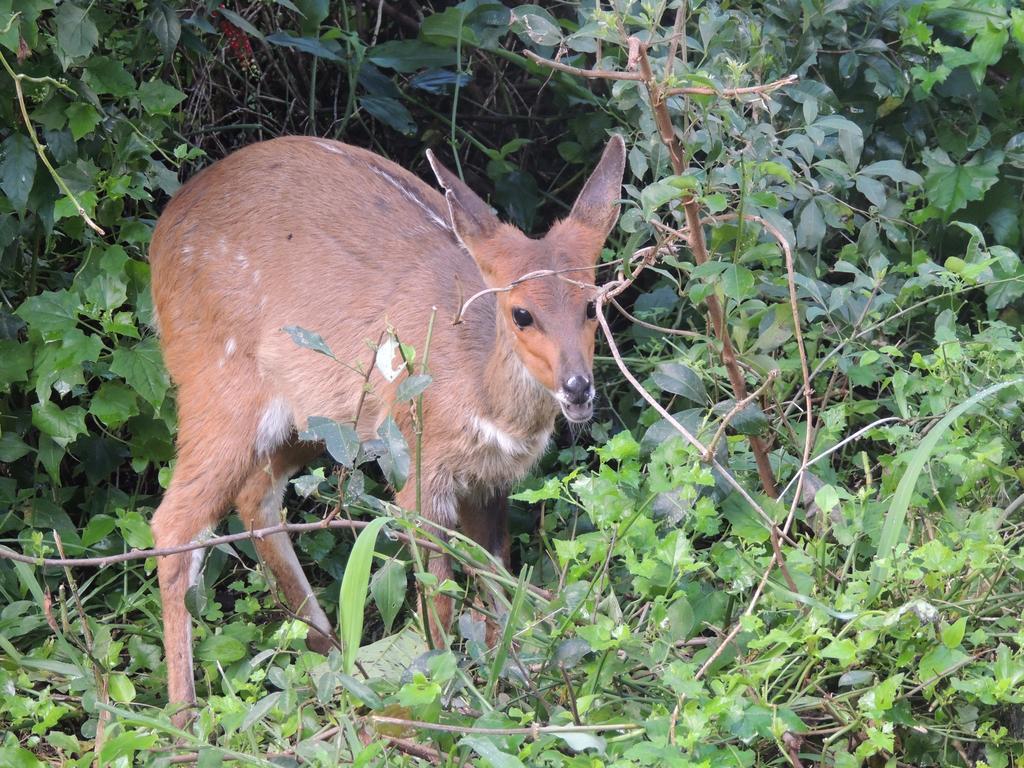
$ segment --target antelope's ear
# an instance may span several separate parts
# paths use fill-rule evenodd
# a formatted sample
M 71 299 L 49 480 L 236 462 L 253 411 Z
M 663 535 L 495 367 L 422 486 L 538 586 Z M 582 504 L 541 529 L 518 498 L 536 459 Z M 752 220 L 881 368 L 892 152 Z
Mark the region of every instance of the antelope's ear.
M 601 232 L 603 238 L 608 236 L 618 219 L 620 208 L 617 202 L 620 198 L 626 156 L 624 142 L 621 136 L 615 134 L 609 141 L 598 164 L 580 193 L 570 213 L 570 218 Z
M 500 224 L 490 207 L 454 174 L 441 164 L 431 150 L 427 150 L 427 158 L 440 186 L 444 191 L 449 210 L 449 215 L 455 234 L 468 250 L 473 251 L 472 244 L 493 236 Z

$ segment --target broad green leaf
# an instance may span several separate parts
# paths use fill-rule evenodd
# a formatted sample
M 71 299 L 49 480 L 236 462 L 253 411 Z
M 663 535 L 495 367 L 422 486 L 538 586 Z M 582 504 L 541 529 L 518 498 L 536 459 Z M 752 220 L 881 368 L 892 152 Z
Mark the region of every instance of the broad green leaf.
M 145 111 L 152 115 L 170 115 L 176 106 L 185 99 L 185 94 L 169 84 L 159 80 L 142 83 L 138 90 L 140 101 Z
M 494 768 L 525 768 L 524 764 L 517 757 L 504 752 L 489 738 L 482 736 L 465 736 L 459 741 L 459 745 L 471 748 L 475 752 L 483 758 Z
M 93 396 L 89 406 L 89 412 L 109 428 L 116 429 L 122 425 L 129 419 L 139 414 L 139 409 L 136 391 L 118 381 L 108 381 L 103 383 Z
M 2 151 L 2 161 L 0 161 L 0 187 L 17 212 L 24 212 L 34 180 L 37 162 L 37 155 L 31 140 L 22 133 L 15 131 L 8 136 L 0 147 Z
M 398 560 L 391 559 L 375 572 L 370 582 L 370 590 L 385 626 L 385 633 L 390 633 L 394 621 L 405 600 L 407 583 L 404 563 Z
M 347 424 L 342 424 L 326 417 L 312 416 L 307 419 L 307 429 L 301 433 L 300 438 L 304 440 L 323 442 L 331 456 L 341 465 L 348 468 L 353 468 L 360 446 L 360 441 L 358 435 L 353 427 Z
M 156 38 L 160 45 L 165 61 L 172 57 L 181 35 L 181 25 L 176 10 L 161 0 L 157 0 L 150 5 L 150 12 L 147 18 L 146 25 Z
M 978 155 L 962 165 L 955 164 L 943 150 L 924 150 L 924 161 L 928 169 L 925 179 L 925 188 L 929 201 L 947 216 L 965 207 L 968 203 L 981 200 L 985 194 L 998 180 L 998 172 L 1003 156 L 1000 152 L 990 153 L 984 162 Z
M 427 374 L 416 374 L 407 377 L 400 382 L 395 395 L 396 399 L 404 402 L 418 397 L 427 387 L 432 382 L 432 377 Z
M 755 280 L 753 272 L 745 267 L 735 264 L 728 264 L 721 274 L 718 283 L 726 297 L 738 302 L 753 296 Z
M 304 36 L 316 37 L 321 24 L 327 17 L 329 13 L 329 0 L 295 0 L 295 4 L 299 10 L 300 15 L 300 28 Z
M 942 628 L 941 633 L 941 638 L 944 645 L 948 648 L 957 648 L 961 643 L 965 633 L 968 618 L 964 616 L 952 624 Z
M 884 176 L 898 182 L 908 183 L 915 186 L 923 183 L 923 178 L 917 173 L 908 169 L 900 162 L 896 160 L 884 160 L 869 164 L 861 168 L 859 173 L 866 176 Z
M 195 649 L 195 657 L 203 661 L 216 662 L 224 665 L 232 663 L 245 657 L 247 653 L 245 645 L 237 639 L 227 635 L 221 634 L 217 635 L 210 635 L 198 644 Z
M 417 72 L 422 69 L 450 67 L 456 64 L 455 51 L 450 48 L 443 48 L 418 40 L 391 40 L 373 47 L 367 54 L 367 59 L 378 66 L 403 73 Z
M 826 227 L 822 211 L 817 202 L 812 198 L 804 206 L 801 211 L 796 231 L 798 246 L 809 250 L 816 250 L 821 243 L 825 235 Z
M 83 58 L 91 52 L 98 42 L 99 38 L 98 30 L 85 9 L 76 5 L 66 2 L 61 4 L 54 17 L 56 28 L 56 39 L 66 68 L 74 60 Z
M 373 117 L 393 129 L 407 136 L 415 135 L 417 131 L 417 125 L 406 107 L 396 99 L 388 97 L 365 95 L 358 98 L 359 105 Z
M 92 105 L 82 102 L 70 104 L 66 111 L 73 138 L 77 141 L 92 132 L 95 127 L 101 122 L 102 116 Z
M 330 61 L 341 62 L 345 60 L 318 39 L 310 37 L 296 37 L 283 32 L 276 32 L 265 37 L 266 42 L 276 45 L 312 55 Z
M 674 362 L 667 362 L 659 364 L 652 376 L 655 383 L 664 391 L 680 395 L 693 402 L 703 405 L 709 400 L 703 383 L 698 375 L 690 368 L 682 363 Z
M 80 406 L 74 405 L 64 409 L 52 401 L 46 400 L 32 405 L 32 424 L 49 437 L 63 449 L 80 435 L 88 434 L 85 422 L 86 411 Z
M 119 60 L 111 57 L 103 56 L 96 56 L 89 59 L 85 68 L 83 78 L 93 91 L 100 95 L 108 94 L 116 98 L 122 98 L 134 92 L 136 84 L 134 79 Z
M 111 372 L 122 377 L 141 397 L 152 405 L 155 411 L 159 411 L 169 386 L 169 381 L 156 340 L 149 337 L 131 348 L 120 347 L 114 350 L 110 368 Z
M 0 464 L 8 464 L 16 461 L 34 450 L 17 435 L 11 432 L 7 432 L 0 436 Z
M 346 564 L 340 591 L 339 606 L 339 616 L 340 632 L 343 649 L 343 668 L 345 673 L 351 675 L 355 668 L 356 655 L 361 641 L 365 607 L 367 601 L 369 577 L 378 533 L 388 522 L 387 517 L 377 517 L 357 537 Z
M 108 676 L 108 687 L 111 698 L 115 701 L 121 703 L 130 703 L 135 699 L 136 693 L 135 687 L 127 675 L 120 673 L 114 673 Z
M 219 4 L 217 11 L 231 24 L 241 30 L 245 33 L 261 40 L 265 37 L 261 31 L 254 26 L 246 19 L 236 12 L 225 6 L 225 4 Z
M 410 458 L 409 447 L 400 429 L 392 417 L 388 416 L 376 432 L 383 442 L 385 451 L 378 461 L 388 481 L 396 490 L 400 490 L 408 479 L 410 467 Z
M 10 384 L 28 381 L 28 372 L 32 365 L 32 346 L 28 343 L 21 343 L 13 339 L 2 339 L 0 343 L 0 391 L 8 388 Z

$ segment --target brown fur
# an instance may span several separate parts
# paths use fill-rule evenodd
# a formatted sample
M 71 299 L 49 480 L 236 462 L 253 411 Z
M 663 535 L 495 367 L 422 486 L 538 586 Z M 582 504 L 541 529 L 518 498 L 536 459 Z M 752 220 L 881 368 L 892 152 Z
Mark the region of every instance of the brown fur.
M 286 479 L 318 450 L 295 439 L 310 415 L 353 421 L 373 343 L 388 326 L 421 355 L 433 307 L 437 312 L 428 358 L 433 382 L 424 395 L 421 478 L 411 477 L 396 499 L 405 508 L 415 507 L 417 481 L 422 484 L 422 515 L 446 527 L 461 527 L 507 563 L 508 539 L 503 509 L 494 505 L 544 452 L 559 407 L 553 394 L 573 373 L 590 375 L 596 324 L 585 316 L 593 291 L 553 277 L 531 280 L 506 293 L 488 294 L 470 305 L 462 325 L 451 325 L 461 300 L 488 286 L 500 287 L 533 270 L 593 267 L 615 216 L 625 153 L 620 139 L 614 138 L 571 215 L 536 241 L 496 219 L 484 203 L 439 164 L 433 163 L 447 198 L 401 168 L 365 150 L 326 140 L 290 137 L 249 146 L 203 170 L 176 195 L 159 220 L 150 249 L 154 296 L 166 365 L 178 389 L 178 459 L 172 482 L 151 523 L 158 548 L 188 543 L 214 527 L 234 504 L 249 527 L 275 523 Z M 186 554 L 162 557 L 158 565 L 171 702 L 194 702 L 190 625 L 183 598 L 200 562 Z M 293 609 L 311 622 L 310 643 L 321 649 L 331 628 L 297 563 L 287 536 L 279 534 L 256 545 Z M 414 446 L 408 405 L 394 402 L 395 387 L 374 369 L 356 428 L 367 439 L 389 414 L 394 418 Z M 282 327 L 296 325 L 321 334 L 341 363 L 296 345 Z M 535 324 L 519 330 L 510 319 L 512 306 L 529 309 Z M 435 557 L 429 566 L 442 580 L 452 573 L 447 559 Z M 440 624 L 450 622 L 451 601 L 438 602 Z M 566 275 L 591 284 L 592 268 Z

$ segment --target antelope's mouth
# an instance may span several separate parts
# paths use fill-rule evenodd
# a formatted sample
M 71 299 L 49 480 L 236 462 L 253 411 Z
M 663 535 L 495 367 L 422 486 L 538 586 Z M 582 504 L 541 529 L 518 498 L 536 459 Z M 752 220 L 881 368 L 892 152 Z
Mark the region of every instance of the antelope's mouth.
M 575 402 L 564 393 L 560 391 L 555 395 L 563 414 L 568 421 L 572 423 L 585 423 L 592 419 L 594 407 L 594 392 L 592 388 L 587 397 L 583 400 L 579 402 Z

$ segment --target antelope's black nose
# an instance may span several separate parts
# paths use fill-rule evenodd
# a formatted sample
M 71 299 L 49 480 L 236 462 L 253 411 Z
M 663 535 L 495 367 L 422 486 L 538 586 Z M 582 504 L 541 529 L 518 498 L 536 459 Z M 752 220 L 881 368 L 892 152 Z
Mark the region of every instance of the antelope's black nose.
M 586 403 L 592 398 L 592 383 L 589 377 L 584 375 L 572 375 L 563 383 L 563 390 L 565 395 L 572 404 L 581 405 Z

